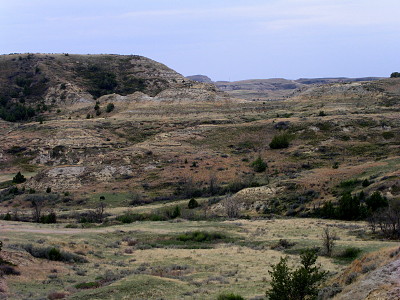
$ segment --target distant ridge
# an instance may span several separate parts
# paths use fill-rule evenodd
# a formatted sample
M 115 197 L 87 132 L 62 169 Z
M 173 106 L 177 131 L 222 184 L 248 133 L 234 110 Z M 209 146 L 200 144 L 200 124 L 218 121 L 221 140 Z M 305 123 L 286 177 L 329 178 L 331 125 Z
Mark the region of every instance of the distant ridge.
M 227 92 L 232 96 L 250 100 L 257 100 L 280 99 L 290 97 L 296 92 L 313 86 L 338 83 L 364 82 L 365 81 L 374 81 L 382 79 L 382 77 L 367 77 L 357 78 L 335 77 L 328 77 L 326 78 L 301 78 L 296 80 L 292 80 L 281 78 L 259 79 L 252 79 L 236 81 L 220 81 L 212 82 L 206 81 L 209 83 L 213 83 L 219 90 Z M 204 82 L 204 80 L 211 80 L 210 78 L 204 75 L 195 75 L 193 76 L 188 76 L 187 78 L 195 81 Z
M 185 77 L 191 80 L 203 83 L 213 83 L 213 82 L 208 76 L 202 75 L 194 75 L 190 76 Z

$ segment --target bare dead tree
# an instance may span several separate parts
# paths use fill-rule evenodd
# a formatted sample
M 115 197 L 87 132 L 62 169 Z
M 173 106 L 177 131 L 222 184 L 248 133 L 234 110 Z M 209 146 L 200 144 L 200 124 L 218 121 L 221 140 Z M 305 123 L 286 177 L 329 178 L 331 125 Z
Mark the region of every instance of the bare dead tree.
M 230 196 L 228 196 L 224 199 L 223 204 L 226 214 L 228 217 L 229 218 L 235 218 L 239 217 L 240 208 L 240 204 L 238 199 L 234 197 Z
M 389 203 L 388 207 L 377 210 L 372 216 L 373 219 L 379 228 L 382 234 L 387 238 L 400 238 L 400 200 L 396 200 L 392 199 Z M 370 225 L 371 227 L 371 222 Z
M 12 215 L 12 219 L 15 221 L 19 221 L 20 209 L 18 207 L 14 207 L 13 210 Z
M 211 196 L 216 195 L 218 191 L 218 187 L 217 178 L 213 172 L 211 175 L 210 173 L 209 184 L 209 192 Z
M 367 220 L 369 227 L 373 234 L 375 234 L 377 229 L 377 224 L 378 226 L 377 221 L 378 219 L 375 211 L 373 214 L 367 217 Z
M 322 234 L 322 238 L 323 246 L 325 250 L 327 256 L 330 257 L 332 256 L 333 250 L 335 243 L 336 238 L 337 240 L 337 235 L 335 232 L 331 231 L 329 227 L 325 227 Z
M 182 187 L 182 193 L 185 198 L 189 198 L 193 197 L 194 192 L 196 188 L 196 186 L 194 182 L 192 177 L 187 177 L 189 178 L 184 178 L 183 184 Z
M 44 208 L 46 205 L 47 200 L 46 197 L 39 195 L 33 195 L 28 199 L 31 201 L 32 207 L 32 213 L 33 219 L 34 221 L 39 223 L 42 215 L 42 212 Z
M 206 202 L 202 204 L 202 208 L 204 213 L 204 217 L 206 220 L 208 213 L 208 212 L 210 208 L 210 206 L 208 202 Z
M 96 221 L 102 223 L 104 221 L 105 211 L 106 204 L 104 202 L 100 202 L 98 206 L 96 208 L 94 212 L 95 216 L 95 218 L 98 220 Z

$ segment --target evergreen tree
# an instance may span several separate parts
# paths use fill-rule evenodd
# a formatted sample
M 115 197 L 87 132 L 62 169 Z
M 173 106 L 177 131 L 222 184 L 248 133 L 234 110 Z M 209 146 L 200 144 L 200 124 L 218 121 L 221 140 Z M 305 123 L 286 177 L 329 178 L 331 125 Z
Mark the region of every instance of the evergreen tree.
M 263 172 L 265 171 L 267 167 L 267 163 L 259 156 L 256 160 L 252 162 L 251 166 L 252 166 L 254 171 L 257 172 Z
M 18 172 L 14 177 L 12 181 L 12 182 L 17 184 L 22 183 L 26 181 L 26 177 L 25 179 L 24 175 L 21 174 L 21 172 Z
M 272 278 L 271 287 L 266 293 L 270 300 L 293 300 L 316 299 L 318 294 L 318 286 L 321 281 L 325 279 L 327 272 L 321 271 L 319 266 L 314 266 L 317 258 L 317 251 L 314 249 L 308 249 L 301 254 L 301 266 L 292 272 L 287 264 L 287 258 L 281 258 L 280 262 L 276 265 L 275 265 L 270 273 Z
M 359 197 L 355 196 L 353 197 L 350 193 L 346 193 L 342 195 L 342 196 L 339 200 L 338 213 L 339 217 L 345 220 L 354 220 L 359 218 L 360 214 L 360 201 Z
M 199 203 L 193 198 L 191 199 L 190 200 L 188 204 L 188 208 L 191 209 L 197 208 L 199 205 Z
M 367 207 L 373 212 L 382 207 L 387 207 L 388 205 L 388 200 L 384 197 L 383 197 L 379 191 L 375 191 L 372 195 L 365 200 Z

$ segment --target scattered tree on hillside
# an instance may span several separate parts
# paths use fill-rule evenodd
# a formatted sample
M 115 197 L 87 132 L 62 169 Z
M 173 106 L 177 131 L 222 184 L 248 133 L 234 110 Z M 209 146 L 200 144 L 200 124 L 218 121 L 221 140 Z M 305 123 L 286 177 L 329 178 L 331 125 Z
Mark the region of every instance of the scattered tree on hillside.
M 17 184 L 22 183 L 26 181 L 26 178 L 24 177 L 25 176 L 20 173 L 22 172 L 18 172 L 13 178 L 12 182 Z
M 188 207 L 189 209 L 193 209 L 199 207 L 199 203 L 193 198 L 188 202 Z
M 167 213 L 167 217 L 171 219 L 174 219 L 181 216 L 181 210 L 179 206 L 176 206 L 170 211 L 165 212 Z
M 266 293 L 270 300 L 295 300 L 316 299 L 318 294 L 318 285 L 326 278 L 327 274 L 326 272 L 320 270 L 320 266 L 316 266 L 314 265 L 317 259 L 317 250 L 313 249 L 308 249 L 301 254 L 301 266 L 295 270 L 292 271 L 287 264 L 287 258 L 282 258 L 278 264 L 272 267 L 272 271 L 269 272 L 272 278 L 271 287 Z
M 388 205 L 388 201 L 385 196 L 384 198 L 379 191 L 375 191 L 370 197 L 366 198 L 365 202 L 368 208 L 373 212 L 374 212 L 380 208 L 389 206 Z
M 267 163 L 260 157 L 262 156 L 258 156 L 258 158 L 251 163 L 251 166 L 255 172 L 259 172 L 260 173 L 265 171 L 267 167 Z
M 290 138 L 289 134 L 285 133 L 281 134 L 279 134 L 274 136 L 269 145 L 271 149 L 279 149 L 288 148 L 289 146 Z
M 339 200 L 338 212 L 338 216 L 342 219 L 347 220 L 354 220 L 359 218 L 360 214 L 360 199 L 356 196 L 352 197 L 351 193 L 346 193 L 342 195 L 342 196 Z
M 107 103 L 106 112 L 109 113 L 114 110 L 115 106 L 113 103 L 109 103 L 108 105 Z

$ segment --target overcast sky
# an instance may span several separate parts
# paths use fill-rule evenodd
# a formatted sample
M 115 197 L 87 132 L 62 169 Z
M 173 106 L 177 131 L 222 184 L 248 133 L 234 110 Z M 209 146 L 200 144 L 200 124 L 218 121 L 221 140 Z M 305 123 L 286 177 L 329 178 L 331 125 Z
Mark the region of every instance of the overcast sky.
M 0 0 L 0 54 L 16 53 L 105 53 L 142 55 L 163 63 L 184 75 L 205 74 L 215 80 L 234 80 L 279 77 L 293 79 L 304 77 L 339 77 L 389 76 L 392 71 L 400 71 L 400 0 L 394 0 L 213 0 L 194 1 L 188 0 L 63 0 Z

